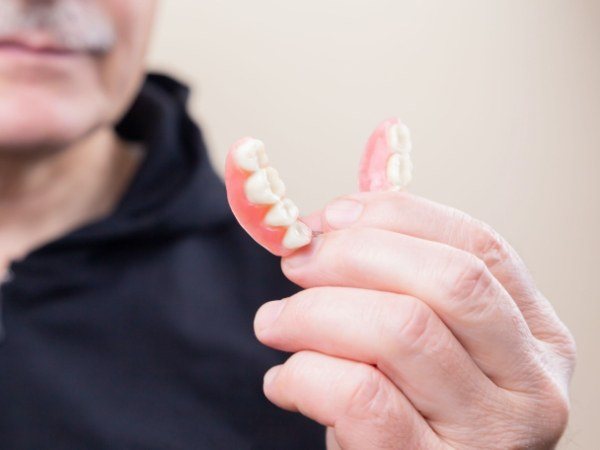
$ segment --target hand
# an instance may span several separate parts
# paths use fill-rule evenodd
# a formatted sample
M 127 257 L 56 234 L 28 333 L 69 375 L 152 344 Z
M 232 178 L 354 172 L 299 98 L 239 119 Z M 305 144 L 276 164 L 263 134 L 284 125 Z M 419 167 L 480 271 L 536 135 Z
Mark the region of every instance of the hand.
M 492 229 L 464 214 L 403 192 L 358 194 L 330 205 L 320 216 L 325 233 L 306 248 L 281 261 L 286 276 L 306 289 L 287 299 L 267 303 L 256 313 L 255 328 L 258 339 L 268 346 L 294 353 L 285 364 L 272 368 L 265 376 L 264 392 L 277 406 L 301 413 L 326 426 L 328 449 L 499 448 L 552 448 L 565 429 L 569 413 L 568 386 L 575 360 L 575 342 L 536 286 L 515 251 Z

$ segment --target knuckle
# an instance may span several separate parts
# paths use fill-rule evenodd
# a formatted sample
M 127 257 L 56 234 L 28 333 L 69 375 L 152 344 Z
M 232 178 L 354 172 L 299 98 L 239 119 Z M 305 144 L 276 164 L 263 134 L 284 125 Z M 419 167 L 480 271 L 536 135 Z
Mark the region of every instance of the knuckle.
M 568 425 L 570 413 L 570 405 L 566 391 L 556 384 L 548 374 L 533 394 L 524 392 L 500 390 L 486 400 L 483 411 L 485 411 L 481 425 L 492 433 L 497 435 L 499 445 L 493 448 L 539 448 L 546 449 L 554 448 L 560 439 Z M 476 412 L 479 416 L 481 411 Z
M 397 303 L 393 305 L 385 320 L 386 326 L 382 328 L 387 335 L 386 339 L 393 348 L 401 349 L 403 352 L 410 351 L 419 351 L 426 347 L 431 340 L 433 324 L 433 314 L 431 310 L 419 300 L 414 298 L 407 298 L 406 300 Z
M 493 278 L 484 262 L 473 255 L 455 250 L 455 255 L 450 260 L 447 270 L 445 274 L 447 294 L 448 300 L 452 302 L 467 302 L 476 304 L 481 302 L 469 302 L 485 294 L 493 286 Z
M 565 342 L 563 345 L 563 352 L 570 365 L 572 370 L 575 365 L 577 361 L 577 344 L 573 335 L 568 329 L 565 329 L 566 336 L 565 337 Z
M 571 406 L 567 396 L 565 395 L 558 395 L 554 397 L 549 409 L 551 412 L 549 423 L 551 429 L 554 430 L 557 437 L 561 436 L 565 430 L 568 424 L 571 411 Z
M 355 418 L 370 419 L 380 416 L 386 410 L 386 404 L 389 400 L 384 377 L 378 370 L 371 366 L 363 364 L 359 364 L 346 375 L 351 378 L 350 387 L 348 394 L 348 407 L 345 415 Z
M 530 410 L 537 411 L 536 416 L 532 418 L 537 428 L 542 431 L 541 435 L 546 437 L 549 443 L 558 441 L 564 432 L 568 424 L 571 411 L 571 405 L 566 390 L 557 384 L 556 381 L 549 376 L 547 379 L 547 386 L 541 390 L 544 394 L 536 399 Z
M 476 224 L 476 228 L 477 230 L 471 238 L 474 253 L 489 267 L 493 267 L 504 260 L 508 258 L 509 254 L 508 246 L 503 238 L 490 226 L 482 222 L 472 219 Z
M 564 432 L 568 424 L 571 412 L 571 407 L 570 403 L 568 399 L 565 395 L 561 395 L 555 399 L 553 406 L 554 415 L 552 415 L 551 426 L 556 432 L 557 437 L 560 437 Z
M 574 337 L 571 331 L 567 327 L 567 326 L 560 322 L 561 327 L 561 331 L 559 333 L 560 337 L 556 339 L 558 342 L 557 346 L 558 352 L 563 358 L 565 358 L 569 367 L 569 372 L 572 372 L 577 360 L 577 345 Z
M 533 383 L 527 391 L 515 392 L 511 393 L 513 400 L 517 399 L 518 410 L 523 414 L 523 423 L 529 425 L 530 429 L 534 430 L 538 436 L 544 439 L 547 445 L 557 442 L 564 432 L 568 424 L 571 411 L 568 382 L 564 378 L 561 370 L 553 366 L 552 360 L 554 356 L 549 348 L 541 350 L 547 354 L 539 353 L 541 365 L 538 370 L 530 375 L 530 379 Z
M 442 368 L 447 368 L 448 372 L 454 372 L 457 368 L 456 360 L 448 356 L 455 354 L 454 339 L 431 308 L 416 298 L 407 297 L 391 309 L 387 309 L 385 318 L 381 321 L 379 346 L 376 358 L 376 366 L 387 374 L 393 373 L 402 378 L 402 362 L 417 355 L 426 357 L 437 364 Z
M 541 303 L 537 310 L 538 314 L 536 328 L 536 336 L 543 342 L 547 343 L 551 349 L 553 353 L 559 356 L 558 363 L 565 368 L 570 378 L 577 361 L 577 352 L 578 354 L 577 344 L 573 334 L 562 320 L 558 316 L 547 299 L 541 296 Z
M 336 435 L 338 442 L 342 448 L 356 448 L 356 433 L 363 433 L 368 430 L 368 444 L 363 448 L 399 448 L 399 446 L 409 448 L 421 448 L 421 428 L 414 426 L 414 417 L 398 399 L 401 395 L 386 377 L 374 367 L 366 365 L 361 365 L 348 372 L 347 376 L 352 378 L 352 387 L 347 393 L 348 404 L 345 411 L 335 422 Z M 361 442 L 366 443 L 364 434 Z

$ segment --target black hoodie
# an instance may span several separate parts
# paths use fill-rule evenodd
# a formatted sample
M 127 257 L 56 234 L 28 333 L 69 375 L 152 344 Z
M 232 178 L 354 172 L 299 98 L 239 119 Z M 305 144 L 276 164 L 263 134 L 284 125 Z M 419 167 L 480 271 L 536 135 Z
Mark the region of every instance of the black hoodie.
M 0 449 L 324 449 L 324 427 L 270 405 L 262 393 L 262 376 L 270 366 L 281 363 L 287 355 L 265 348 L 255 340 L 252 328 L 253 315 L 263 301 L 282 298 L 297 290 L 281 273 L 278 260 L 252 242 L 238 225 L 227 207 L 224 187 L 211 168 L 200 131 L 186 112 L 188 89 L 165 76 L 149 75 L 134 105 L 116 129 L 127 140 L 143 142 L 148 154 L 122 200 L 111 216 L 81 228 L 37 250 L 10 267 L 10 279 L 1 286 L 0 401 Z

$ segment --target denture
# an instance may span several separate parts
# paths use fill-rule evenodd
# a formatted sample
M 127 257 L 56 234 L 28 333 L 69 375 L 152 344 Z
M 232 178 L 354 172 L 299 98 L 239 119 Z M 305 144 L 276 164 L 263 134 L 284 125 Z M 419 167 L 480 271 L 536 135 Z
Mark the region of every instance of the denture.
M 286 187 L 276 170 L 270 166 L 265 146 L 261 141 L 251 138 L 243 138 L 233 145 L 226 159 L 225 180 L 229 204 L 237 220 L 255 241 L 277 256 L 286 256 L 307 245 L 312 241 L 313 231 L 299 219 L 299 209 L 293 201 L 286 197 Z M 360 191 L 401 190 L 409 184 L 412 178 L 413 167 L 410 155 L 412 145 L 408 128 L 399 119 L 389 119 L 381 124 L 369 138 L 361 162 L 359 176 Z
M 258 243 L 275 255 L 285 256 L 310 243 L 312 239 L 312 231 L 308 226 L 299 220 L 299 209 L 293 201 L 285 196 L 286 188 L 278 173 L 269 163 L 264 144 L 260 141 L 252 138 L 244 138 L 234 144 L 228 155 L 226 163 L 225 179 L 229 204 L 234 214 L 241 225 Z
M 412 145 L 409 128 L 398 119 L 394 118 L 383 122 L 373 133 L 368 141 L 360 164 L 359 181 L 359 187 L 362 192 L 393 190 L 400 190 L 406 187 L 412 179 L 413 166 L 410 154 L 412 149 Z

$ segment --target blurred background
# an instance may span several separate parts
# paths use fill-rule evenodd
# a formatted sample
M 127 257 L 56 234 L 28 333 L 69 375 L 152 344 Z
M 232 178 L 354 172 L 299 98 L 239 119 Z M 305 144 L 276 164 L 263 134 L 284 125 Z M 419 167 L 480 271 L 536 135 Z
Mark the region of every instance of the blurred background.
M 600 124 L 600 0 L 428 0 L 305 0 L 296 3 L 277 0 L 233 0 L 227 1 L 163 0 L 150 59 L 152 68 L 177 75 L 194 88 L 193 111 L 204 128 L 215 166 L 221 172 L 228 146 L 241 136 L 251 135 L 266 141 L 271 159 L 285 179 L 291 196 L 305 212 L 321 207 L 332 198 L 356 190 L 358 161 L 369 133 L 382 119 L 399 115 L 413 131 L 416 172 L 412 192 L 458 208 L 490 223 L 515 246 L 527 263 L 541 287 L 575 335 L 579 348 L 579 363 L 573 384 L 573 417 L 560 449 L 598 449 L 600 344 Z

